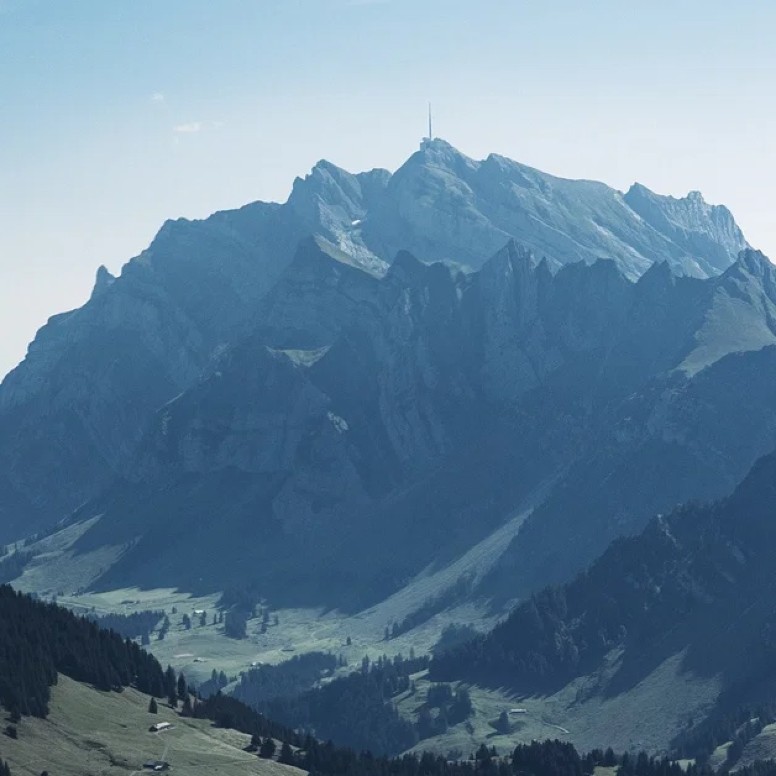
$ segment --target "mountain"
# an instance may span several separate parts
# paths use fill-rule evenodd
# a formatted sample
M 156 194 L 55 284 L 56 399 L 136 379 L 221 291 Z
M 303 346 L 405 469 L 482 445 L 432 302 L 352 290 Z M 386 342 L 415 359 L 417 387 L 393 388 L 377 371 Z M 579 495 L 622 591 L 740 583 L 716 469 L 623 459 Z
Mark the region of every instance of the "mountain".
M 776 493 L 776 453 L 762 458 L 730 496 L 713 504 L 688 506 L 651 521 L 641 535 L 616 541 L 590 568 L 562 587 L 546 589 L 527 600 L 489 634 L 447 652 L 431 662 L 431 677 L 436 680 L 462 679 L 499 687 L 508 686 L 520 695 L 551 696 L 573 686 L 582 714 L 594 698 L 633 707 L 640 692 L 670 663 L 676 664 L 674 685 L 662 685 L 661 696 L 652 698 L 650 715 L 689 719 L 689 731 L 675 726 L 670 737 L 693 738 L 694 728 L 710 730 L 705 717 L 718 721 L 740 709 L 769 704 L 776 686 L 773 596 L 776 592 L 776 577 L 771 560 L 776 544 L 776 523 L 773 504 Z M 701 704 L 692 688 L 700 682 L 708 688 Z M 669 748 L 670 738 L 652 741 L 651 747 Z M 648 736 L 651 723 L 646 722 L 641 735 Z
M 704 280 L 674 276 L 666 265 L 657 265 L 634 284 L 610 261 L 568 265 L 553 275 L 547 263 L 512 241 L 477 272 L 466 274 L 401 253 L 381 279 L 356 267 L 323 243 L 306 240 L 273 291 L 253 334 L 221 353 L 198 383 L 158 409 L 123 476 L 72 516 L 69 529 L 81 525 L 72 563 L 86 575 L 75 587 L 171 586 L 207 591 L 250 585 L 279 604 L 309 603 L 353 609 L 382 599 L 430 564 L 451 561 L 496 530 L 524 504 L 537 497 L 538 504 L 515 539 L 478 583 L 478 593 L 503 600 L 570 577 L 618 536 L 639 531 L 651 516 L 689 499 L 716 498 L 733 489 L 756 459 L 774 447 L 776 400 L 770 389 L 776 368 L 776 271 L 760 253 L 745 251 L 723 275 Z M 108 546 L 120 550 L 97 578 L 83 558 Z
M 560 582 L 595 558 L 602 548 L 601 535 L 609 540 L 640 527 L 652 514 L 668 512 L 678 503 L 721 498 L 731 492 L 757 458 L 776 447 L 776 431 L 772 388 L 776 366 L 774 343 L 774 267 L 759 253 L 748 251 L 719 278 L 701 282 L 675 278 L 663 268 L 655 267 L 634 286 L 634 304 L 616 325 L 622 329 L 603 359 L 589 365 L 596 371 L 590 394 L 577 374 L 573 378 L 579 391 L 577 400 L 588 403 L 586 438 L 578 438 L 579 453 L 549 497 L 535 510 L 485 586 L 490 593 L 523 594 L 549 582 Z M 632 370 L 647 367 L 638 378 Z
M 464 156 L 443 140 L 428 140 L 388 182 L 385 194 L 359 225 L 362 242 L 380 255 L 392 257 L 398 250 L 407 250 L 428 260 L 450 260 L 477 269 L 510 238 L 561 265 L 578 261 L 590 263 L 599 258 L 612 258 L 630 279 L 641 275 L 654 261 L 666 261 L 684 274 L 703 277 L 721 272 L 747 244 L 731 215 L 724 207 L 711 208 L 695 192 L 682 201 L 656 195 L 641 186 L 637 189 L 650 196 L 649 206 L 632 190 L 626 196 L 599 182 L 560 179 L 495 154 L 480 162 Z
M 27 358 L 0 385 L 0 538 L 9 540 L 65 522 L 76 585 L 181 584 L 211 589 L 252 584 L 286 600 L 357 607 L 399 588 L 425 567 L 458 557 L 528 506 L 540 504 L 512 547 L 482 581 L 483 594 L 501 596 L 517 589 L 516 564 L 525 591 L 579 569 L 617 535 L 639 530 L 650 515 L 687 498 L 714 498 L 735 486 L 755 459 L 773 446 L 773 406 L 767 387 L 774 336 L 774 280 L 769 261 L 749 248 L 728 212 L 691 196 L 684 200 L 659 197 L 638 186 L 625 195 L 596 182 L 561 180 L 497 156 L 474 162 L 440 140 L 427 141 L 394 175 L 378 170 L 356 176 L 321 161 L 281 205 L 256 203 L 197 222 L 167 222 L 148 249 L 127 264 L 117 278 L 100 269 L 93 294 L 83 308 L 52 318 L 31 344 Z M 11 579 L 25 562 L 46 563 L 45 553 L 33 546 L 1 572 Z M 736 394 L 743 374 L 752 376 L 752 400 L 743 407 Z M 584 520 L 568 504 L 583 493 Z

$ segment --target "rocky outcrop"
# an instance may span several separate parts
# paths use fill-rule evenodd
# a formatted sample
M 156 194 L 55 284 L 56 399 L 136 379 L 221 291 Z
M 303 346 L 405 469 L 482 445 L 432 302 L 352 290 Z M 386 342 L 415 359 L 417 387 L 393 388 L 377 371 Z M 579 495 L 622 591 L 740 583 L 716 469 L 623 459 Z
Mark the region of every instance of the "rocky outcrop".
M 702 280 L 674 276 L 666 265 L 656 266 L 634 284 L 610 261 L 569 265 L 554 274 L 526 248 L 511 241 L 477 272 L 467 275 L 442 264 L 427 265 L 401 252 L 382 279 L 352 265 L 323 242 L 306 242 L 268 299 L 266 323 L 241 344 L 228 348 L 208 368 L 208 376 L 157 412 L 136 463 L 125 471 L 132 493 L 119 486 L 82 514 L 105 514 L 82 540 L 82 548 L 142 540 L 103 580 L 104 585 L 143 583 L 215 586 L 251 582 L 284 601 L 356 606 L 387 594 L 438 555 L 450 556 L 492 532 L 530 492 L 555 483 L 480 590 L 491 596 L 522 594 L 548 581 L 560 581 L 592 559 L 612 538 L 641 529 L 650 516 L 684 500 L 722 496 L 770 446 L 776 430 L 776 400 L 769 388 L 776 373 L 776 335 L 770 334 L 772 273 L 763 257 L 746 251 L 722 277 Z M 715 323 L 729 321 L 730 304 L 744 304 L 746 327 L 725 341 Z M 168 549 L 171 535 L 187 562 L 176 562 Z M 321 583 L 331 568 L 339 569 L 336 583 Z M 209 552 L 217 532 L 218 561 Z M 746 382 L 749 401 L 739 401 Z
M 641 184 L 634 184 L 624 196 L 625 202 L 647 223 L 661 233 L 669 237 L 673 243 L 686 252 L 685 258 L 677 257 L 685 274 L 693 276 L 713 275 L 725 270 L 730 263 L 730 259 L 749 247 L 742 233 L 729 210 L 725 206 L 707 204 L 699 192 L 693 191 L 683 198 L 677 198 L 655 194 Z
M 253 550 L 262 554 L 261 580 L 299 601 L 324 594 L 318 574 L 335 565 L 342 572 L 338 588 L 324 595 L 338 602 L 362 573 L 373 582 L 354 591 L 364 599 L 383 593 L 424 567 L 437 552 L 455 553 L 499 525 L 528 493 L 551 481 L 587 494 L 590 516 L 579 524 L 578 543 L 590 553 L 609 537 L 640 526 L 648 510 L 680 497 L 699 497 L 739 478 L 763 446 L 772 411 L 766 393 L 755 411 L 764 432 L 741 442 L 727 436 L 718 444 L 693 419 L 726 412 L 734 423 L 741 412 L 726 387 L 732 377 L 721 365 L 737 353 L 749 363 L 774 342 L 774 276 L 766 259 L 748 250 L 721 275 L 744 240 L 724 209 L 632 191 L 625 197 L 601 183 L 562 180 L 495 155 L 478 162 L 433 139 L 392 175 L 380 170 L 354 176 L 324 161 L 296 183 L 285 205 L 255 203 L 199 221 L 171 220 L 117 278 L 100 269 L 93 294 L 82 308 L 50 319 L 0 390 L 0 541 L 14 538 L 69 516 L 106 515 L 83 539 L 82 546 L 135 546 L 103 582 L 168 581 L 191 570 L 194 556 L 212 545 L 218 521 L 220 558 L 203 585 L 223 587 L 222 574 L 240 582 L 258 573 Z M 567 500 L 554 494 L 532 550 L 539 570 L 559 533 L 577 530 Z M 629 483 L 644 469 L 645 498 L 610 479 L 615 462 Z M 655 463 L 702 466 L 704 476 L 671 478 Z M 708 378 L 706 415 L 685 400 Z M 188 546 L 188 563 L 173 561 L 167 550 L 172 537 Z M 317 548 L 301 577 L 297 557 Z M 712 278 L 677 277 L 676 268 Z M 556 564 L 568 568 L 568 552 Z

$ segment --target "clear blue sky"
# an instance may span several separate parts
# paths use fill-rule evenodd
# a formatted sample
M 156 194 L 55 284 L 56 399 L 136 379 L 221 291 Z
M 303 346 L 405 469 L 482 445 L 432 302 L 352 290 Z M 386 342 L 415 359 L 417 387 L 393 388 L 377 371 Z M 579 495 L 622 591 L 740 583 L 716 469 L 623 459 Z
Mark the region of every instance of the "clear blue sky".
M 426 100 L 434 100 L 437 133 L 475 158 L 495 151 L 559 175 L 600 179 L 622 189 L 637 180 L 664 194 L 700 189 L 709 201 L 728 204 L 753 244 L 776 256 L 776 224 L 771 190 L 776 179 L 775 4 L 770 0 L 658 0 L 639 4 L 612 0 L 65 0 L 0 0 L 0 375 L 17 363 L 37 327 L 51 314 L 78 305 L 88 296 L 96 267 L 103 262 L 113 271 L 146 246 L 165 217 L 199 217 L 257 199 L 285 200 L 293 180 L 323 157 L 352 170 L 398 166 L 415 148 L 425 129 Z

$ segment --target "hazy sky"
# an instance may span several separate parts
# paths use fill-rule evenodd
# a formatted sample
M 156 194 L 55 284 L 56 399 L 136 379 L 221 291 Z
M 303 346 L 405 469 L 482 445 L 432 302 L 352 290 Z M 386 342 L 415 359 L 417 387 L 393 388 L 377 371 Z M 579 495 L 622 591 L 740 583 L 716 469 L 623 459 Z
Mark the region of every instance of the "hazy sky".
M 49 315 L 81 304 L 88 295 L 99 263 L 114 271 L 148 244 L 165 217 L 197 217 L 258 199 L 285 200 L 293 181 L 322 157 L 355 171 L 377 166 L 395 168 L 414 151 L 426 125 L 426 100 L 433 100 L 437 134 L 476 158 L 494 151 L 562 176 L 600 179 L 624 190 L 636 179 L 662 193 L 681 195 L 698 188 L 708 200 L 729 205 L 751 242 L 776 257 L 776 229 L 771 192 L 776 176 L 776 46 L 776 4 L 771 0 L 658 0 L 630 4 L 617 0 L 147 0 L 0 0 L 0 376 L 22 358 L 27 343 Z

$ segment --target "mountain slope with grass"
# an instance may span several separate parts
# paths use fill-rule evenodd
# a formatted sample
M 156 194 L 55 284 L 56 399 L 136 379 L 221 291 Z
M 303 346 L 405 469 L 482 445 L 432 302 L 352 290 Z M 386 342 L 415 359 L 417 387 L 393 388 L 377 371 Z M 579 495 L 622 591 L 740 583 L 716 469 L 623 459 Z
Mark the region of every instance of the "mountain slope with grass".
M 770 559 L 776 545 L 776 524 L 773 505 L 776 494 L 776 453 L 762 458 L 731 496 L 708 506 L 691 505 L 652 521 L 640 536 L 616 541 L 590 568 L 568 584 L 534 594 L 491 632 L 436 657 L 429 668 L 432 680 L 465 680 L 493 687 L 505 687 L 518 696 L 555 697 L 566 688 L 577 688 L 576 703 L 594 709 L 597 702 L 621 700 L 633 707 L 641 689 L 670 661 L 676 662 L 678 683 L 665 688 L 663 702 L 685 717 L 690 728 L 728 715 L 742 707 L 770 703 L 776 684 L 774 669 L 774 599 L 776 579 Z M 687 689 L 695 682 L 704 683 L 713 691 L 699 707 Z M 671 747 L 664 733 L 663 748 Z

